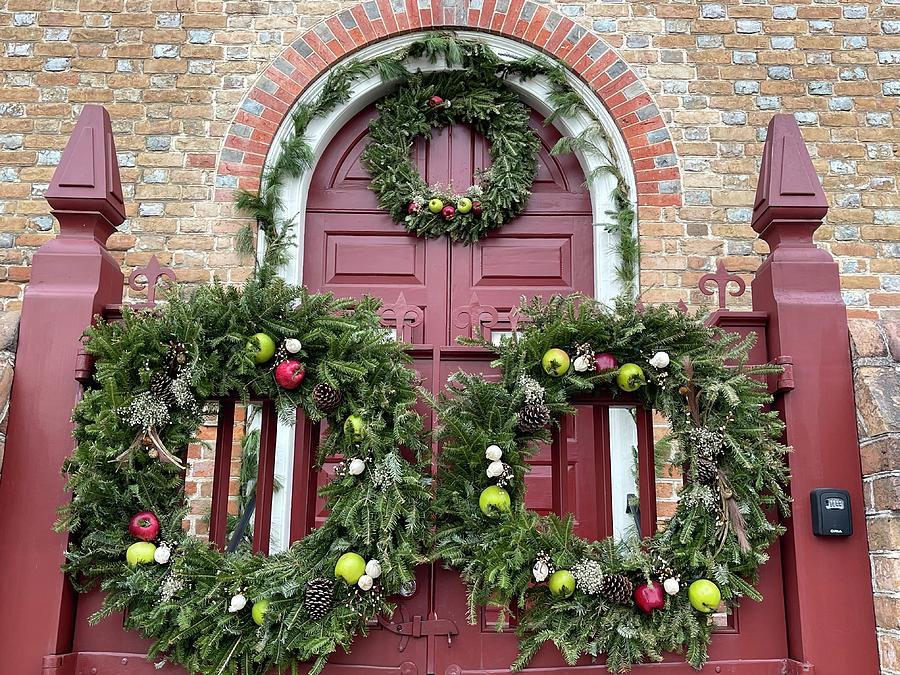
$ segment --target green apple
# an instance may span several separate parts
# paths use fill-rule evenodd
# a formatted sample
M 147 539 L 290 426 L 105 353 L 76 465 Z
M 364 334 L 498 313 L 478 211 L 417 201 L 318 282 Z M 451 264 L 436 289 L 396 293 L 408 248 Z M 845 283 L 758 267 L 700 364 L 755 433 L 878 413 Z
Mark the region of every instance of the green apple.
M 511 502 L 509 493 L 504 489 L 494 485 L 484 489 L 480 495 L 479 500 L 479 505 L 482 512 L 489 517 L 494 518 L 498 517 L 502 513 L 510 512 Z
M 258 625 L 262 626 L 264 622 L 264 618 L 270 603 L 269 599 L 263 599 L 255 602 L 252 606 L 251 613 L 253 621 Z
M 430 212 L 436 214 L 441 212 L 444 208 L 444 204 L 442 200 L 438 198 L 432 198 L 428 203 L 428 208 Z
M 554 348 L 546 351 L 542 359 L 542 367 L 547 374 L 553 377 L 562 377 L 568 372 L 570 365 L 570 356 L 563 350 L 558 348 Z
M 705 613 L 711 613 L 717 610 L 721 602 L 721 593 L 719 589 L 712 581 L 705 579 L 699 579 L 691 584 L 688 591 L 688 595 L 690 603 L 697 611 Z
M 456 208 L 457 212 L 463 214 L 467 213 L 471 211 L 473 206 L 472 200 L 466 197 L 461 197 L 457 202 Z
M 575 591 L 576 583 L 574 575 L 568 570 L 558 570 L 550 576 L 548 584 L 552 594 L 558 596 L 565 598 L 571 597 Z
M 627 392 L 632 392 L 636 390 L 646 383 L 643 371 L 639 366 L 633 363 L 625 363 L 620 368 L 617 375 L 617 383 L 620 388 Z
M 362 441 L 365 435 L 366 428 L 364 420 L 359 415 L 351 415 L 345 419 L 343 427 L 344 434 L 356 442 Z
M 141 564 L 153 563 L 156 549 L 156 545 L 150 542 L 137 542 L 130 545 L 126 552 L 126 560 L 129 565 L 134 566 Z
M 274 355 L 276 350 L 276 346 L 272 337 L 264 333 L 256 333 L 250 339 L 247 344 L 247 348 L 253 355 L 254 361 L 258 364 L 262 364 L 270 360 Z
M 336 578 L 342 579 L 350 585 L 355 585 L 359 579 L 365 572 L 366 562 L 364 558 L 357 554 L 352 552 L 344 553 L 338 560 L 334 572 Z

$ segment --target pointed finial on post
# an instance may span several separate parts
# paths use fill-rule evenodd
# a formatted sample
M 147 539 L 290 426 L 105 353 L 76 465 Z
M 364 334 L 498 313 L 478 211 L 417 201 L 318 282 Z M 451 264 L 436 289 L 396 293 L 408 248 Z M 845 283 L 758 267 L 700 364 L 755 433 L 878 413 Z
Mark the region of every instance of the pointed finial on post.
M 100 105 L 85 105 L 73 130 L 45 196 L 60 224 L 61 237 L 83 234 L 87 229 L 103 243 L 126 218 L 120 177 L 110 119 L 106 110 Z M 90 220 L 99 214 L 103 220 L 95 224 Z
M 813 247 L 812 236 L 826 214 L 828 207 L 826 198 L 801 134 L 800 128 L 791 114 L 774 115 L 769 124 L 762 160 L 752 218 L 752 227 L 769 245 L 773 252 L 784 243 L 801 247 Z

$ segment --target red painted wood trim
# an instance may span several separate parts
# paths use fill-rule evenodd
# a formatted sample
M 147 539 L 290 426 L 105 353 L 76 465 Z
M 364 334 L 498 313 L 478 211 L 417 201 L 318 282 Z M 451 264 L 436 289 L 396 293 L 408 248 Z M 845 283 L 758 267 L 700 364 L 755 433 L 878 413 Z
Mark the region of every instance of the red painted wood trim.
M 252 548 L 253 552 L 268 553 L 269 546 L 274 486 L 275 455 L 278 420 L 274 401 L 267 399 L 262 404 L 258 470 L 256 490 L 256 508 Z
M 220 550 L 224 550 L 227 533 L 228 502 L 231 472 L 231 465 L 235 404 L 234 400 L 220 400 L 219 405 L 215 451 L 215 461 L 209 529 L 209 539 Z

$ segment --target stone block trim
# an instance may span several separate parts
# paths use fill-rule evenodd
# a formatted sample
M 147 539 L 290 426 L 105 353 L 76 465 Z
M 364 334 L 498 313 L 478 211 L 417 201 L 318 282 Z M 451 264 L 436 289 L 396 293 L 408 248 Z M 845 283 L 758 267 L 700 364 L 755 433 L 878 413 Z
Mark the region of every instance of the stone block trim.
M 367 0 L 318 23 L 292 42 L 263 72 L 243 100 L 227 134 L 217 168 L 215 201 L 231 201 L 234 187 L 253 190 L 259 187 L 259 174 L 277 130 L 294 101 L 315 80 L 338 61 L 364 47 L 392 35 L 427 29 L 469 29 L 498 34 L 530 45 L 564 62 L 591 88 L 608 109 L 624 139 L 634 164 L 638 206 L 681 206 L 682 200 L 680 172 L 676 163 L 659 159 L 674 155 L 674 147 L 664 121 L 652 97 L 630 66 L 601 38 L 555 10 L 528 0 Z
M 900 321 L 876 321 L 854 318 L 850 323 L 850 334 L 853 357 L 861 463 L 864 485 L 864 495 L 879 647 L 883 675 L 897 675 L 900 671 Z

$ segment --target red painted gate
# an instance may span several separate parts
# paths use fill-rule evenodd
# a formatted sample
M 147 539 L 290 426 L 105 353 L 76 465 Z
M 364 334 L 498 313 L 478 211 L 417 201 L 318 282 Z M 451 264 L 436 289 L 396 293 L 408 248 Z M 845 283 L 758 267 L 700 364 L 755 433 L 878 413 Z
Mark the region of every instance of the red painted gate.
M 850 371 L 845 315 L 835 263 L 811 242 L 826 210 L 824 196 L 792 117 L 779 116 L 770 124 L 753 224 L 772 251 L 754 281 L 754 312 L 719 312 L 712 320 L 729 329 L 760 334 L 753 360 L 793 365 L 772 387 L 788 426 L 796 510 L 787 537 L 773 548 L 760 582 L 765 603 L 745 603 L 712 639 L 710 672 L 759 674 L 814 671 L 826 675 L 877 672 L 877 660 Z M 105 249 L 105 241 L 124 217 L 108 117 L 100 108 L 87 106 L 47 195 L 60 224 L 60 236 L 35 254 L 32 281 L 26 295 L 4 473 L 0 488 L 0 533 L 18 545 L 17 556 L 0 555 L 0 596 L 15 610 L 0 618 L 0 671 L 12 673 L 159 673 L 141 655 L 146 643 L 118 628 L 113 617 L 92 630 L 83 620 L 99 602 L 95 594 L 74 601 L 58 569 L 66 541 L 49 531 L 55 507 L 65 499 L 58 470 L 72 446 L 68 413 L 77 396 L 77 386 L 58 387 L 58 376 L 76 369 L 78 337 L 93 314 L 119 301 L 123 277 Z M 342 296 L 375 293 L 386 301 L 385 323 L 413 345 L 412 353 L 425 385 L 435 390 L 458 368 L 488 371 L 488 354 L 454 344 L 478 325 L 490 334 L 515 329 L 518 296 L 594 290 L 590 203 L 575 159 L 548 157 L 556 132 L 533 121 L 544 142 L 539 176 L 527 213 L 477 245 L 467 247 L 407 236 L 378 209 L 358 162 L 371 109 L 353 119 L 328 148 L 313 177 L 306 222 L 303 279 L 314 290 L 331 290 Z M 495 632 L 492 614 L 483 611 L 476 626 L 466 624 L 465 591 L 454 573 L 435 567 L 422 567 L 414 594 L 400 602 L 400 611 L 355 645 L 351 654 L 335 656 L 328 672 L 458 673 L 504 672 L 515 655 L 516 641 L 509 631 Z M 564 419 L 563 432 L 535 458 L 528 503 L 539 510 L 575 513 L 581 535 L 607 537 L 623 504 L 612 502 L 610 400 L 583 400 L 574 421 Z M 463 127 L 454 127 L 417 146 L 416 156 L 426 180 L 466 186 L 486 155 L 483 142 Z M 299 418 L 296 433 L 290 534 L 297 538 L 322 515 L 313 497 L 314 481 L 327 480 L 328 467 L 318 478 L 309 472 L 309 459 L 320 431 Z M 850 489 L 856 536 L 841 540 L 815 540 L 809 528 L 808 490 L 824 486 Z M 263 401 L 259 480 L 262 492 L 254 536 L 255 549 L 267 551 L 274 460 L 275 410 Z M 651 413 L 636 410 L 641 531 L 655 527 Z M 219 464 L 210 538 L 223 541 L 226 470 Z M 544 648 L 533 661 L 532 672 L 568 671 L 554 648 Z M 691 672 L 679 656 L 670 656 L 666 663 L 636 668 L 668 673 Z M 224 456 L 232 406 L 223 404 L 217 450 Z M 604 668 L 585 663 L 578 672 Z M 35 433 L 33 419 L 45 422 Z M 712 280 L 727 282 L 724 271 Z

